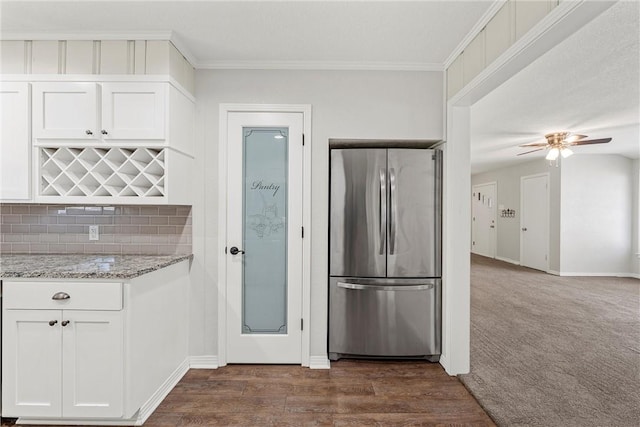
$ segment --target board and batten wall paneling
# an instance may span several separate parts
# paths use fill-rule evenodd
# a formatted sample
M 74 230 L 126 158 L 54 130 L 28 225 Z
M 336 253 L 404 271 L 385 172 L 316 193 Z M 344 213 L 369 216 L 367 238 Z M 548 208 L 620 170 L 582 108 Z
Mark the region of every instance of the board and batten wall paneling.
M 447 90 L 448 98 L 450 98 L 458 92 L 464 86 L 463 81 L 463 61 L 464 53 L 461 53 L 451 65 L 447 71 Z
M 129 54 L 129 42 L 125 40 L 109 40 L 100 42 L 100 74 L 131 74 L 130 70 L 134 67 Z
M 510 47 L 513 42 L 512 26 L 510 17 L 512 1 L 507 1 L 485 27 L 485 59 L 487 65 L 491 63 Z
M 496 13 L 487 24 L 465 48 L 463 52 L 455 59 L 447 69 L 448 87 L 447 95 L 450 99 L 492 63 L 514 43 L 530 30 L 539 22 L 558 4 L 558 0 L 509 0 Z
M 169 75 L 192 94 L 195 90 L 195 69 L 169 40 L 95 40 L 38 40 L 34 41 L 0 41 L 0 74 L 69 74 L 86 75 L 90 74 L 115 75 Z
M 474 78 L 485 68 L 485 31 L 483 30 L 470 42 L 464 52 L 463 81 L 463 86 L 468 84 Z
M 546 16 L 557 3 L 556 1 L 550 0 L 540 0 L 536 1 L 528 0 L 513 0 L 515 12 L 515 32 L 516 40 L 521 38 L 525 34 L 536 24 Z
M 60 42 L 56 41 L 42 40 L 32 41 L 31 52 L 31 72 L 34 74 L 56 74 L 60 73 L 60 47 L 59 49 Z
M 2 40 L 0 43 L 0 73 L 5 74 L 22 74 L 26 73 L 26 62 L 25 41 L 12 41 Z
M 95 74 L 94 61 L 94 41 L 84 41 L 70 40 L 66 42 L 66 65 L 65 70 L 66 74 Z
M 146 74 L 146 46 L 147 42 L 143 40 L 136 40 L 134 48 L 134 73 L 137 75 L 142 75 Z

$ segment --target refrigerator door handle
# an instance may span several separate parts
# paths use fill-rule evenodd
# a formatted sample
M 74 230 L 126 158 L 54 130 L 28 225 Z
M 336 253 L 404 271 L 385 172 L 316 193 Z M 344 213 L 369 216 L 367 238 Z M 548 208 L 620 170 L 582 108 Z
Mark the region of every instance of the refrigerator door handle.
M 397 202 L 396 185 L 396 177 L 394 168 L 390 168 L 389 171 L 390 195 L 390 202 L 389 219 L 390 225 L 389 248 L 389 254 L 392 255 L 395 253 L 396 235 Z
M 384 255 L 385 251 L 385 236 L 387 216 L 386 184 L 385 169 L 380 169 L 379 174 L 379 210 L 380 208 L 379 216 L 380 244 L 379 255 Z
M 411 291 L 428 290 L 433 288 L 434 284 L 406 285 L 387 286 L 381 285 L 374 285 L 360 284 L 341 282 L 337 282 L 337 286 L 341 288 L 353 290 L 363 290 L 386 291 Z

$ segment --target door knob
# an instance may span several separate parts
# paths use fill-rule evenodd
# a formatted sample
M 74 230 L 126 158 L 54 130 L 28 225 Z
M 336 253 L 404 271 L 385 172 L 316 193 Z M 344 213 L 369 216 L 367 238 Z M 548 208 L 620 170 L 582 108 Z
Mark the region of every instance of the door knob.
M 523 226 L 522 231 L 527 231 L 527 229 L 528 228 L 524 227 Z
M 101 134 L 106 135 L 109 133 L 107 131 L 103 129 L 102 131 L 101 129 Z
M 243 254 L 246 252 L 243 250 L 241 250 L 234 246 L 230 248 L 229 252 L 233 255 L 235 255 L 239 253 Z
M 61 322 L 61 324 L 64 328 L 65 327 L 71 322 L 67 320 L 65 320 Z
M 93 135 L 93 132 L 91 130 L 87 130 L 84 132 L 88 135 Z
M 59 322 L 56 320 L 52 320 L 47 323 L 51 326 L 53 326 Z

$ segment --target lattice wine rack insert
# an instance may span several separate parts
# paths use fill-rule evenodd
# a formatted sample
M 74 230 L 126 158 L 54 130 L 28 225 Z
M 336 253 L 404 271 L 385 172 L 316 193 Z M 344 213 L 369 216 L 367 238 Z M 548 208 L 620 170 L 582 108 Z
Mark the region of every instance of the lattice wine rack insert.
M 161 197 L 165 195 L 165 150 L 160 148 L 112 148 L 40 147 L 40 196 L 101 196 L 134 197 Z

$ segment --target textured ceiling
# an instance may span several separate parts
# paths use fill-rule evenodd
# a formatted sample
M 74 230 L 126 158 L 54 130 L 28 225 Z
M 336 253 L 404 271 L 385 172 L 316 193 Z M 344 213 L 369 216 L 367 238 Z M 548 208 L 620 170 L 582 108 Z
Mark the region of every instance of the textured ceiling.
M 566 130 L 596 138 L 613 137 L 612 143 L 574 148 L 574 153 L 604 153 L 621 154 L 631 158 L 640 158 L 640 3 L 635 1 L 622 1 L 617 3 L 499 87 L 477 102 L 471 109 L 472 125 L 472 169 L 475 173 L 543 157 L 544 151 L 517 157 L 515 155 L 528 150 L 517 145 L 544 140 L 543 134 Z
M 332 64 L 339 66 L 377 65 L 401 68 L 441 66 L 452 52 L 492 4 L 493 0 L 455 1 L 87 1 L 2 1 L 0 23 L 1 33 L 24 32 L 94 32 L 136 32 L 173 30 L 184 46 L 188 47 L 200 67 L 250 63 L 307 62 L 319 64 L 323 67 Z

